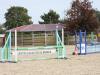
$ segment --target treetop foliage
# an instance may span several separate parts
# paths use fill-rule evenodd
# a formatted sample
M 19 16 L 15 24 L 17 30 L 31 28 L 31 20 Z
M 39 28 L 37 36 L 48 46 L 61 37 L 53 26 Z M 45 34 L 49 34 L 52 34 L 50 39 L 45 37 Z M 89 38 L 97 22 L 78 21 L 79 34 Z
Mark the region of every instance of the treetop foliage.
M 40 24 L 50 24 L 50 23 L 54 24 L 59 23 L 59 16 L 60 18 L 59 14 L 58 14 L 54 11 L 53 10 L 49 10 L 49 12 L 48 13 L 44 13 L 44 14 L 40 16 L 43 21 L 41 21 L 43 22 L 39 21 Z
M 7 12 L 6 14 L 5 12 L 5 17 L 6 21 L 5 24 L 4 24 L 7 29 L 15 28 L 16 27 L 29 24 L 32 24 L 31 18 L 32 17 L 28 16 L 28 10 L 27 9 L 23 7 L 14 6 L 10 8 L 9 8 Z
M 94 31 L 99 27 L 99 23 L 96 16 L 95 11 L 92 7 L 91 2 L 88 0 L 75 0 L 72 2 L 71 9 L 69 9 L 66 16 L 67 16 L 67 30 L 71 32 L 73 32 L 78 31 L 79 33 L 79 30 L 85 31 L 86 30 L 88 32 Z

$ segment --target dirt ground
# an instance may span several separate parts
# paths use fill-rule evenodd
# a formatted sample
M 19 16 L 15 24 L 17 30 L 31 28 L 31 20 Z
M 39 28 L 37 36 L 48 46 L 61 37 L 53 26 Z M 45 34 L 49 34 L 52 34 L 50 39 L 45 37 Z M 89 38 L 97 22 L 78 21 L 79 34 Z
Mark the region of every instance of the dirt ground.
M 71 55 L 74 48 L 74 46 L 67 46 L 67 55 L 68 59 L 58 59 L 42 60 L 38 60 L 28 61 L 24 61 L 16 63 L 0 63 L 0 75 L 100 75 L 100 53 L 92 54 L 77 56 L 75 56 Z

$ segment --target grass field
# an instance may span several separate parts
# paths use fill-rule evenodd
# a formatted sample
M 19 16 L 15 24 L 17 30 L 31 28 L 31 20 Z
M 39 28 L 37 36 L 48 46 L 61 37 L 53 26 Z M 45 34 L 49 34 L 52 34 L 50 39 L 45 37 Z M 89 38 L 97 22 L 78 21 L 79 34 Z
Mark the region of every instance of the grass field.
M 28 61 L 24 61 L 16 63 L 0 63 L 0 75 L 100 75 L 100 55 L 99 53 L 95 54 L 91 54 L 79 56 L 73 56 L 72 54 L 74 47 L 75 46 L 67 46 L 67 55 L 68 59 L 59 59 L 43 60 L 38 60 Z

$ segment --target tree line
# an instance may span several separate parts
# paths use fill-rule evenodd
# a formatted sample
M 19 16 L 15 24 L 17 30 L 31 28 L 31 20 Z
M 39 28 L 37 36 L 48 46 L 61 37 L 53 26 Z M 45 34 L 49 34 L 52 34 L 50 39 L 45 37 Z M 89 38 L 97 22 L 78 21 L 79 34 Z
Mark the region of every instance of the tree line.
M 39 17 L 43 20 L 38 22 L 40 23 L 38 24 L 51 24 L 49 23 L 54 24 L 60 23 L 63 24 L 61 23 L 65 24 L 65 28 L 66 26 L 65 30 L 72 33 L 76 31 L 79 32 L 79 30 L 85 31 L 85 30 L 89 32 L 97 30 L 98 27 L 99 29 L 100 23 L 100 12 L 99 10 L 95 10 L 92 6 L 92 3 L 88 0 L 74 0 L 71 4 L 71 6 L 69 10 L 67 11 L 66 12 L 65 18 L 64 19 L 60 19 L 60 15 L 55 11 L 53 10 L 49 10 L 49 12 L 47 13 L 42 13 L 44 14 Z M 5 13 L 5 17 L 6 21 L 3 25 L 6 29 L 11 29 L 19 26 L 33 24 L 32 19 L 31 21 L 31 16 L 28 15 L 28 10 L 26 8 L 17 6 L 14 6 L 10 7 L 7 11 L 7 13 Z M 0 26 L 0 31 L 2 31 L 1 27 Z

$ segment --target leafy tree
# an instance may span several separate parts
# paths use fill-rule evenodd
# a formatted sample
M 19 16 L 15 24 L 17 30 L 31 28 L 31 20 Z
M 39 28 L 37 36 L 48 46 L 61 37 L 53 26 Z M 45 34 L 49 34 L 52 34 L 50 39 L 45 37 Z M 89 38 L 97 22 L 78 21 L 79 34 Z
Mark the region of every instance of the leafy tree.
M 61 19 L 60 18 L 59 23 L 64 24 L 66 24 L 67 20 L 66 22 L 66 19 Z
M 68 29 L 69 31 L 74 33 L 76 31 L 80 32 L 78 31 L 80 30 L 85 31 L 86 30 L 88 32 L 94 31 L 98 28 L 99 24 L 98 26 L 98 22 L 94 9 L 92 7 L 91 2 L 88 0 L 76 0 L 72 2 L 71 8 L 72 9 L 68 10 L 66 17 L 67 15 L 67 24 L 68 26 L 66 27 L 70 27 Z
M 4 24 L 7 30 L 8 29 L 15 28 L 16 27 L 29 24 L 32 24 L 32 21 L 30 20 L 31 18 L 32 17 L 28 16 L 28 10 L 26 8 L 22 7 L 16 7 L 18 6 L 15 7 L 14 5 L 13 7 L 9 8 L 7 13 L 5 13 L 6 22 Z
M 97 18 L 98 18 L 98 19 L 100 23 L 100 11 L 99 10 L 95 10 Z
M 50 23 L 54 24 L 59 23 L 59 16 L 60 18 L 59 14 L 58 14 L 54 11 L 53 10 L 49 10 L 49 12 L 48 13 L 44 13 L 44 14 L 40 16 L 43 21 L 44 22 L 39 21 L 40 24 L 50 24 Z
M 1 27 L 0 26 L 0 35 L 3 31 Z
M 4 33 L 5 31 L 5 27 L 4 29 L 3 25 L 0 25 L 0 34 Z

